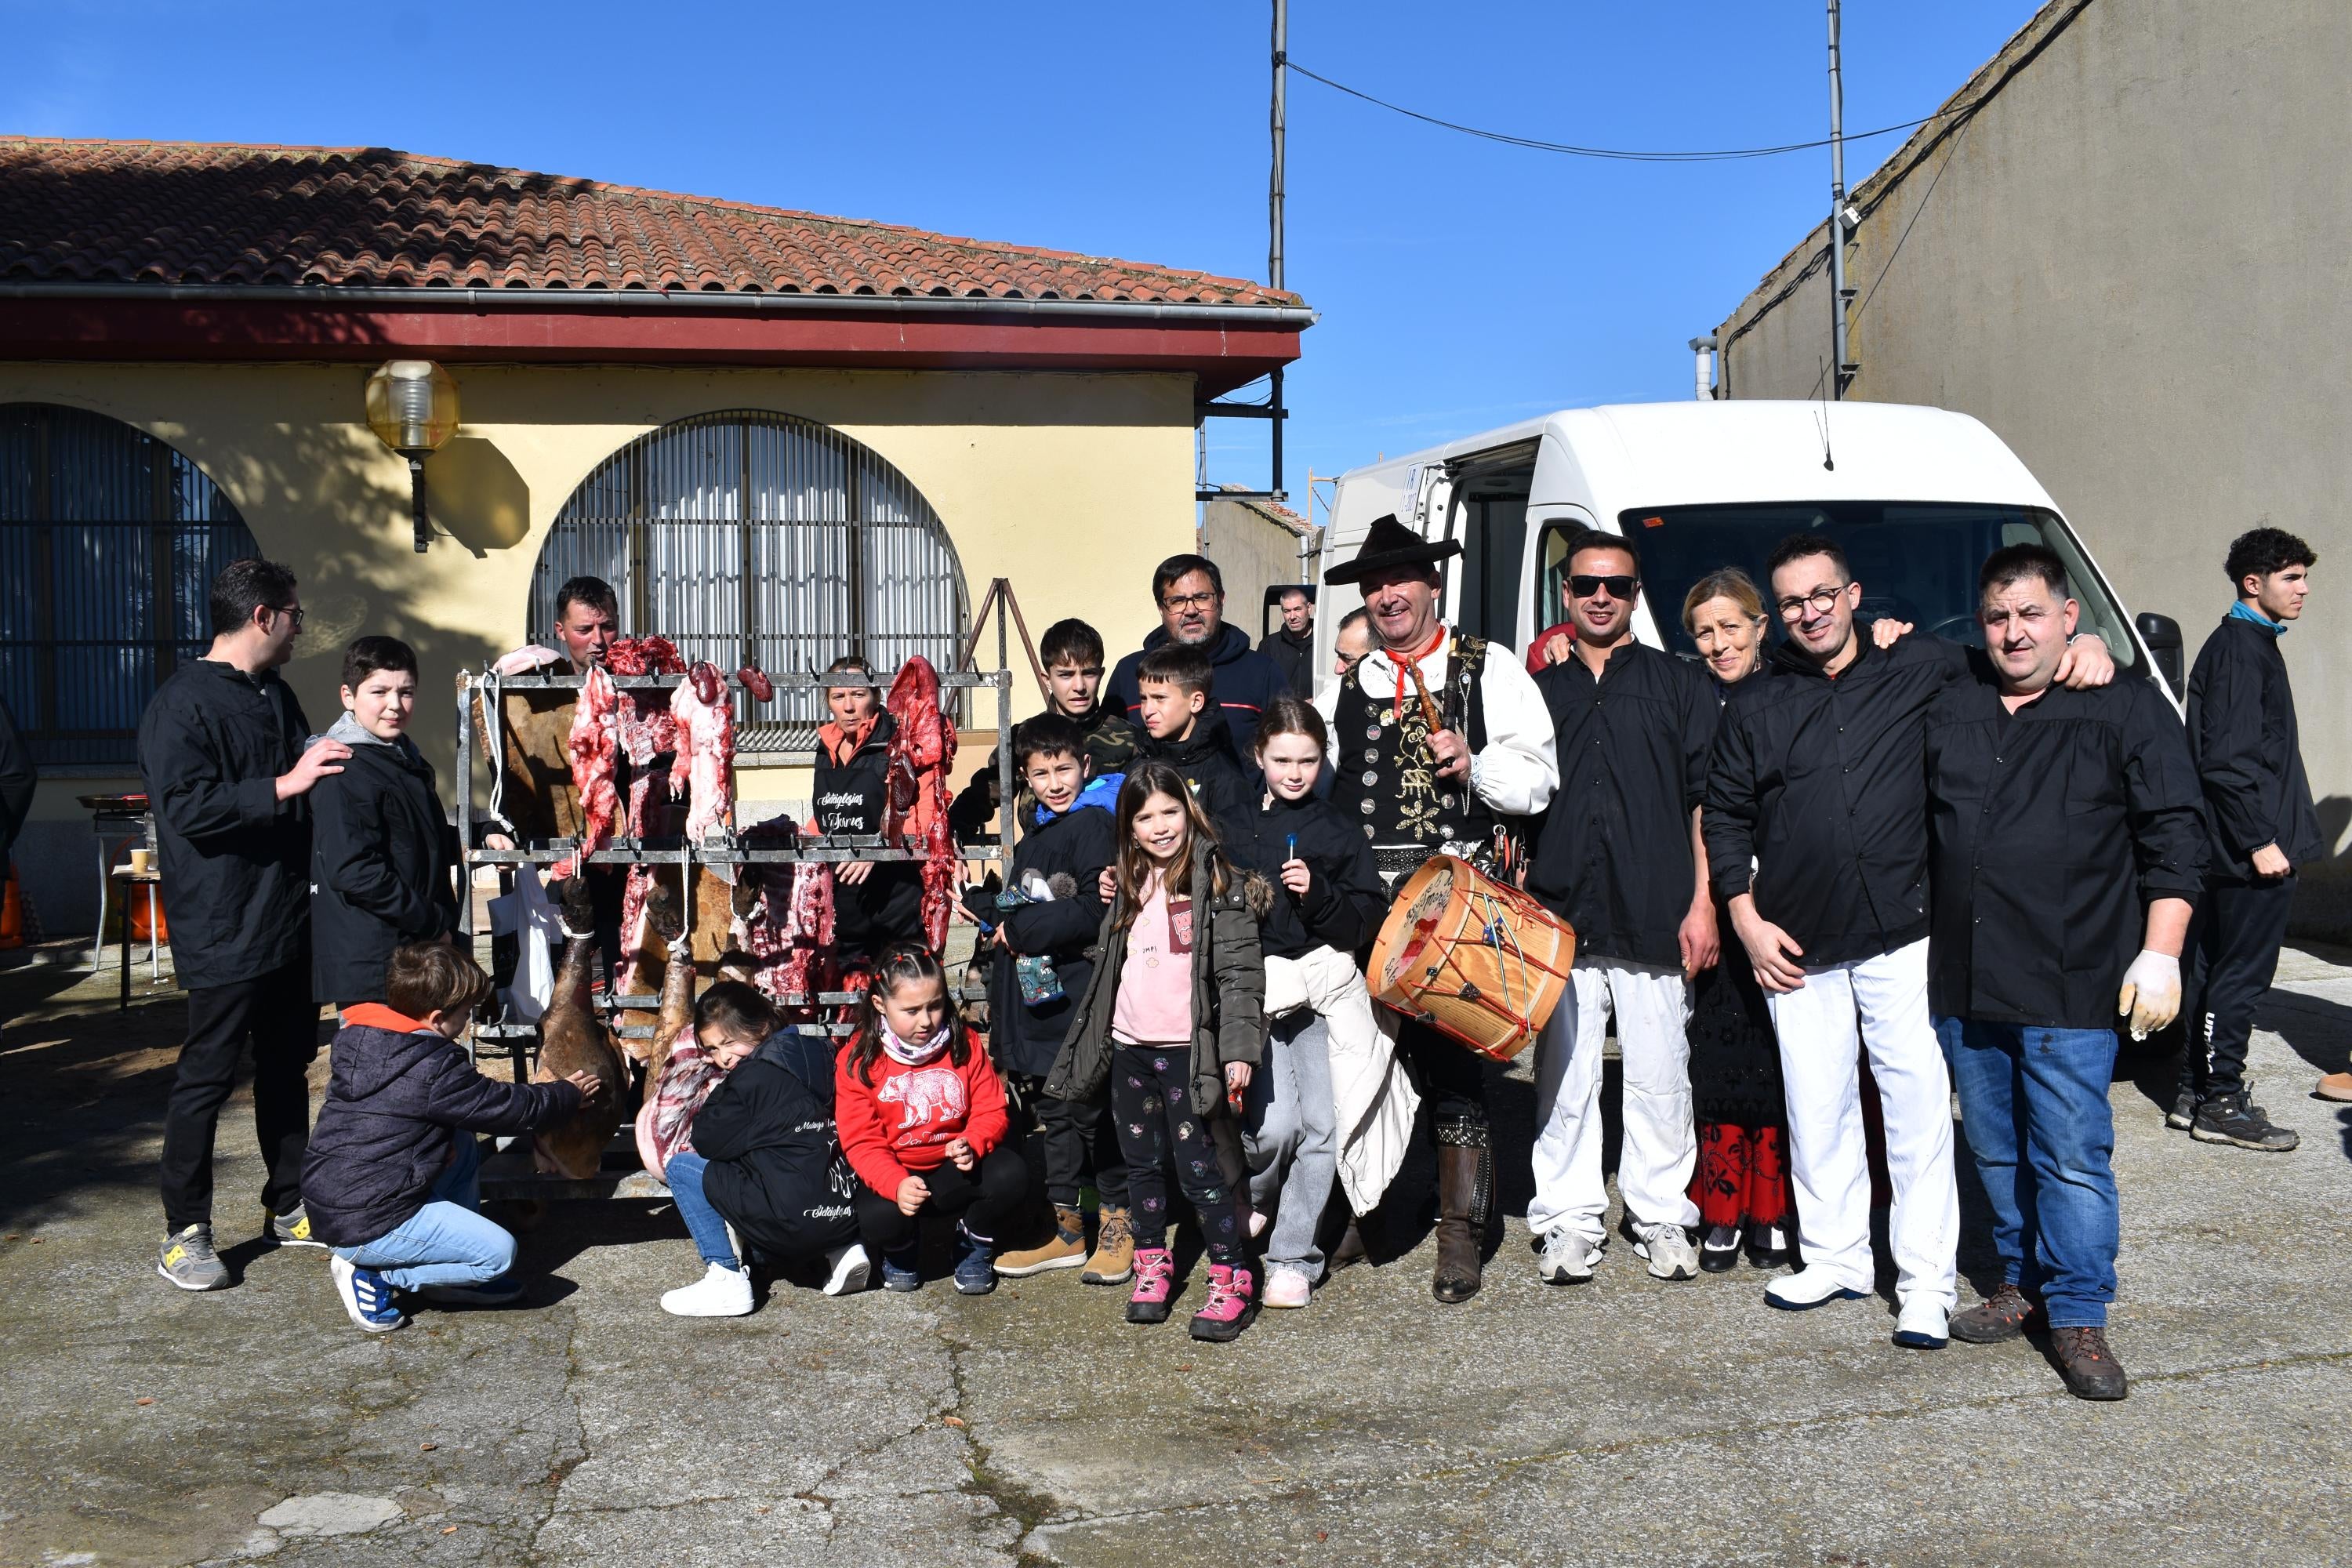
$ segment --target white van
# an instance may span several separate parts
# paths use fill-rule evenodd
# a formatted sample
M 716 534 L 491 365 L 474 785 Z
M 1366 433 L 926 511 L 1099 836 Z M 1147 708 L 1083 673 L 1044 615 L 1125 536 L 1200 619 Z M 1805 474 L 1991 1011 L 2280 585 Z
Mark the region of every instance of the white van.
M 2042 486 L 2000 439 L 1974 417 L 1937 408 L 1886 404 L 1719 400 L 1569 409 L 1352 470 L 1340 476 L 1322 552 L 1325 569 L 1353 557 L 1371 521 L 1391 512 L 1428 539 L 1458 538 L 1465 552 L 1445 563 L 1442 615 L 1450 622 L 1524 652 L 1535 631 L 1564 619 L 1565 540 L 1586 526 L 1627 535 L 1639 547 L 1644 586 L 1634 626 L 1642 641 L 1696 657 L 1679 619 L 1684 595 L 1701 575 L 1730 564 L 1743 568 L 1769 593 L 1763 563 L 1779 540 L 1798 531 L 1825 533 L 1842 545 L 1864 590 L 1864 616 L 1891 616 L 1954 640 L 1982 642 L 1975 618 L 1977 574 L 1986 556 L 2005 544 L 2041 541 L 2065 561 L 2086 629 L 2100 635 L 2124 673 L 2158 680 L 2178 707 L 2183 692 L 2179 628 L 2161 615 L 2133 618 Z M 1317 616 L 1318 668 L 1331 668 L 1330 642 L 1340 619 L 1362 602 L 1353 586 L 1326 585 Z

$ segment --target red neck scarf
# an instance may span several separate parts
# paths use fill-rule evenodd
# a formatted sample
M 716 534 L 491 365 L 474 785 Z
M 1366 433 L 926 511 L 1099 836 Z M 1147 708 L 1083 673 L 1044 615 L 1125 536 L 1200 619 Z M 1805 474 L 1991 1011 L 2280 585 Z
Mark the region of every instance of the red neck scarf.
M 1427 643 L 1406 654 L 1392 649 L 1385 650 L 1395 668 L 1395 690 L 1392 702 L 1398 723 L 1402 724 L 1405 694 L 1420 662 L 1433 654 L 1444 643 L 1447 628 L 1441 623 L 1434 627 Z

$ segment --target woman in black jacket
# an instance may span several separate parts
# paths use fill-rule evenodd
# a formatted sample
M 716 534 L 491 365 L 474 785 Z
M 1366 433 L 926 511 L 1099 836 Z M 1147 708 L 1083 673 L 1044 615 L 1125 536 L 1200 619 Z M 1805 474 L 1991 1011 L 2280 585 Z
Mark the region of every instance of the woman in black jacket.
M 887 746 L 895 732 L 895 719 L 882 710 L 872 668 L 862 658 L 852 656 L 835 660 L 826 673 L 856 678 L 856 684 L 828 688 L 826 699 L 832 720 L 821 726 L 814 757 L 814 821 L 820 835 L 866 836 L 882 833 L 887 802 Z M 918 861 L 898 860 L 840 862 L 835 874 L 835 931 L 839 952 L 873 957 L 893 943 L 924 942 L 921 875 Z
M 1340 1164 L 1343 1136 L 1360 1158 L 1347 1183 L 1352 1208 L 1369 1211 L 1395 1169 L 1355 1135 L 1386 1109 L 1390 1044 L 1379 1034 L 1355 953 L 1372 942 L 1387 904 L 1364 832 L 1313 793 L 1329 741 L 1318 711 L 1297 697 L 1275 698 L 1257 727 L 1255 752 L 1261 773 L 1229 846 L 1259 926 L 1268 980 L 1269 1049 L 1244 1121 L 1255 1232 L 1273 1208 L 1264 1304 L 1270 1308 L 1302 1308 L 1325 1266 L 1317 1234 Z
M 405 733 L 416 692 L 416 658 L 407 644 L 388 637 L 363 637 L 352 642 L 345 656 L 341 696 L 345 710 L 326 736 L 352 751 L 340 773 L 324 778 L 312 792 L 311 875 L 312 974 L 314 993 L 341 1007 L 385 999 L 385 964 L 395 945 L 441 938 L 456 929 L 455 835 L 437 797 L 433 769 Z

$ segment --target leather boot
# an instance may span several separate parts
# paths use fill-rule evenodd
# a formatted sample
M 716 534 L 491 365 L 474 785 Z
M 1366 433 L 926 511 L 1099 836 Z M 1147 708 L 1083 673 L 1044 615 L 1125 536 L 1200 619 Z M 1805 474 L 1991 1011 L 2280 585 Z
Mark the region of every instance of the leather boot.
M 1451 1304 L 1468 1300 L 1483 1286 L 1481 1251 L 1493 1184 L 1489 1129 L 1482 1122 L 1457 1121 L 1438 1123 L 1435 1129 L 1438 1182 L 1437 1258 L 1431 1286 L 1436 1300 Z
M 1350 1215 L 1343 1235 L 1327 1260 L 1326 1267 L 1328 1271 L 1337 1271 L 1369 1260 L 1369 1251 L 1363 1237 L 1360 1217 Z

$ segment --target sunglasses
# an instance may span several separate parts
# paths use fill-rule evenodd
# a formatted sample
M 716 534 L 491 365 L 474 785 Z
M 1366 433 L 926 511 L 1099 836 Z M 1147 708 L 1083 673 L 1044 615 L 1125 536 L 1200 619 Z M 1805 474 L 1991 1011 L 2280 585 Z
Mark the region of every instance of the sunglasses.
M 1619 574 L 1598 575 L 1589 574 L 1573 574 L 1568 580 L 1572 597 L 1581 599 L 1594 597 L 1605 589 L 1612 598 L 1621 601 L 1631 601 L 1637 588 L 1640 580 L 1633 575 Z

